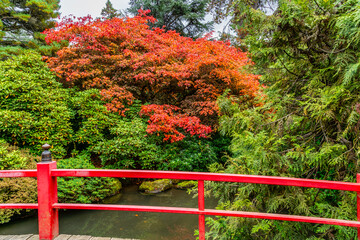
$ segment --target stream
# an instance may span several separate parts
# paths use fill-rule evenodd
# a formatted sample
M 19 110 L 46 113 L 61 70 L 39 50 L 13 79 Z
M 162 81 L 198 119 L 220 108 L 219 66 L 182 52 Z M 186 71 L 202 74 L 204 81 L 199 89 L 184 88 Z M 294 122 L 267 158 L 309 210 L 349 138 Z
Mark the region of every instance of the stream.
M 167 239 L 176 240 L 191 240 L 195 239 L 193 230 L 198 229 L 198 216 L 186 214 L 154 213 L 116 211 L 80 210 L 61 210 L 59 218 L 60 234 L 83 235 L 87 235 L 103 237 L 134 238 L 148 240 L 163 240 Z M 122 188 L 121 193 L 108 200 L 115 204 L 132 205 L 167 206 L 174 207 L 188 207 L 197 208 L 197 197 L 193 199 L 193 195 L 189 195 L 185 190 L 171 189 L 165 192 L 153 195 L 145 195 L 138 192 L 138 187 L 134 185 Z M 18 220 L 7 224 L 0 225 L 0 235 L 27 234 L 38 234 L 37 216 Z M 217 201 L 212 198 L 205 198 L 205 208 L 215 208 Z

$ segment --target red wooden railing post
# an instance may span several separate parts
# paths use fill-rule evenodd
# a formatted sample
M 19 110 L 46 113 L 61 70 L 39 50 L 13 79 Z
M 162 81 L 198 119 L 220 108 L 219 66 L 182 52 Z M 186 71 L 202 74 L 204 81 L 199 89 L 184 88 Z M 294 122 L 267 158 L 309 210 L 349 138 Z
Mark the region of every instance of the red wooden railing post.
M 205 209 L 204 189 L 204 181 L 200 180 L 198 182 L 198 207 L 199 211 L 204 211 Z M 199 240 L 205 240 L 205 215 L 203 214 L 199 214 Z
M 360 221 L 360 193 L 358 190 L 357 195 L 357 221 Z M 360 228 L 357 228 L 358 236 L 358 240 L 360 240 Z M 360 183 L 360 175 L 358 172 L 357 177 L 357 183 Z
M 57 202 L 57 182 L 56 177 L 51 177 L 51 170 L 56 168 L 56 162 L 51 160 L 51 153 L 47 150 L 51 147 L 46 143 L 43 147 L 44 151 L 42 154 L 42 161 L 37 164 L 37 172 L 38 194 L 38 214 L 39 236 L 39 240 L 51 240 L 59 235 L 58 210 L 53 208 L 53 204 Z

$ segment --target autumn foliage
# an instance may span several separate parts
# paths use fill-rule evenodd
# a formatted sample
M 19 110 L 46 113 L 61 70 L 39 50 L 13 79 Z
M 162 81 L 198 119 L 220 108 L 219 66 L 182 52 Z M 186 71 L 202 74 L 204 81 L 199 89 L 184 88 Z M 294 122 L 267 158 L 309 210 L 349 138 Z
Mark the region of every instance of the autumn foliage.
M 197 117 L 192 117 L 185 114 L 177 114 L 177 112 L 181 110 L 178 107 L 169 105 L 154 105 L 144 105 L 141 110 L 140 113 L 141 116 L 146 116 L 150 117 L 149 124 L 147 129 L 147 133 L 151 134 L 160 132 L 164 133 L 164 141 L 170 140 L 172 142 L 179 141 L 183 139 L 185 135 L 176 129 L 180 128 L 188 132 L 192 135 L 197 135 L 205 138 L 211 131 L 211 127 L 200 124 L 200 119 Z
M 174 140 L 183 139 L 176 129 L 181 128 L 193 134 L 204 136 L 211 131 L 203 125 L 200 125 L 200 121 L 213 127 L 217 119 L 218 110 L 216 100 L 226 89 L 230 89 L 230 94 L 242 96 L 243 101 L 252 101 L 259 89 L 258 76 L 245 72 L 244 67 L 252 64 L 246 54 L 223 42 L 217 41 L 210 41 L 205 38 L 194 40 L 184 37 L 173 31 L 166 31 L 162 29 L 150 29 L 146 23 L 155 19 L 147 15 L 148 11 L 141 11 L 137 17 L 123 19 L 115 18 L 107 20 L 93 20 L 89 17 L 78 19 L 68 18 L 59 23 L 57 27 L 46 31 L 46 40 L 48 44 L 65 40 L 69 42 L 69 46 L 58 51 L 56 56 L 47 59 L 49 67 L 54 71 L 65 86 L 82 89 L 99 88 L 109 110 L 124 114 L 128 106 L 132 104 L 135 98 L 152 105 L 143 107 L 142 114 L 150 117 L 149 133 L 160 131 L 166 134 L 165 139 Z

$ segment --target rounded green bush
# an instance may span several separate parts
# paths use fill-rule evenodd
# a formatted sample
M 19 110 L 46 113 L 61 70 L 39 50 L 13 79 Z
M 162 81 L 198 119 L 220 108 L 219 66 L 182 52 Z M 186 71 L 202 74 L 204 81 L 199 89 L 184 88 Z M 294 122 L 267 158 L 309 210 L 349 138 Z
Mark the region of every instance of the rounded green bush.
M 60 202 L 72 202 L 87 203 L 98 202 L 106 198 L 114 195 L 120 191 L 122 187 L 121 183 L 118 179 L 114 178 L 99 178 L 71 177 L 58 177 L 58 197 Z M 58 168 L 65 169 L 96 169 L 90 161 L 90 156 L 85 154 L 76 157 L 60 160 L 57 163 Z

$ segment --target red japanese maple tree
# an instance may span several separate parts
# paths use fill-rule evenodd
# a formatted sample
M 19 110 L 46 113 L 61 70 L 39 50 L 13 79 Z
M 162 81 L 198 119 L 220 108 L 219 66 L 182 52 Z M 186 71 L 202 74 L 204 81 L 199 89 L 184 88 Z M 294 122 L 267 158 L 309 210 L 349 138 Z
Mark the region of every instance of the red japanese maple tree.
M 248 73 L 244 67 L 252 64 L 246 54 L 224 42 L 218 41 L 211 41 L 204 38 L 195 40 L 181 36 L 175 32 L 149 28 L 147 22 L 156 20 L 148 15 L 148 11 L 140 11 L 138 16 L 131 18 L 115 18 L 107 20 L 93 20 L 89 17 L 78 19 L 68 18 L 59 23 L 56 28 L 45 31 L 47 43 L 58 42 L 65 40 L 69 42 L 68 46 L 58 51 L 56 56 L 47 58 L 48 65 L 57 75 L 62 83 L 67 86 L 76 86 L 81 89 L 98 88 L 107 104 L 108 109 L 123 114 L 132 103 L 134 99 L 138 99 L 145 103 L 149 103 L 153 105 L 143 107 L 142 114 L 150 117 L 149 133 L 164 132 L 166 140 L 176 141 L 183 138 L 176 128 L 181 128 L 193 134 L 204 136 L 210 132 L 209 128 L 201 124 L 200 121 L 211 126 L 216 125 L 218 111 L 216 100 L 226 89 L 230 89 L 230 95 L 241 95 L 244 101 L 252 101 L 259 90 L 258 76 Z

